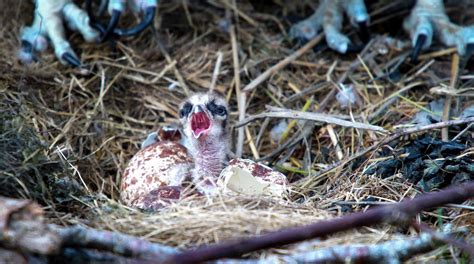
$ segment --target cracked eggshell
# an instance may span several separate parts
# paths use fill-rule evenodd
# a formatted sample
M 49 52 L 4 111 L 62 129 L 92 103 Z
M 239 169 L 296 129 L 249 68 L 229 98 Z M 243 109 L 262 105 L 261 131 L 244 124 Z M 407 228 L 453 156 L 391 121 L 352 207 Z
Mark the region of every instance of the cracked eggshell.
M 133 156 L 123 174 L 120 188 L 121 190 L 121 199 L 126 205 L 143 209 L 156 209 L 173 200 L 179 199 L 181 194 L 183 181 L 190 177 L 193 166 L 193 162 L 192 157 L 188 154 L 187 149 L 177 142 L 165 141 L 161 141 L 148 146 L 138 152 Z
M 289 183 L 285 175 L 262 164 L 246 159 L 232 159 L 229 164 L 221 173 L 219 177 L 218 184 L 223 190 L 224 193 L 232 192 L 249 195 L 267 195 L 281 197 L 286 191 Z

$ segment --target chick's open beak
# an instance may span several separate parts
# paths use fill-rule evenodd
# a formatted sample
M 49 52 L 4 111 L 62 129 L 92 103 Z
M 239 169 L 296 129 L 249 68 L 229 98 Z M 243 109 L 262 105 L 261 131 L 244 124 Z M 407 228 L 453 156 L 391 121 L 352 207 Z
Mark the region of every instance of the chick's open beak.
M 191 128 L 194 138 L 198 138 L 207 131 L 211 126 L 211 120 L 205 111 L 203 110 L 201 106 L 196 106 L 191 116 L 191 120 L 190 124 Z

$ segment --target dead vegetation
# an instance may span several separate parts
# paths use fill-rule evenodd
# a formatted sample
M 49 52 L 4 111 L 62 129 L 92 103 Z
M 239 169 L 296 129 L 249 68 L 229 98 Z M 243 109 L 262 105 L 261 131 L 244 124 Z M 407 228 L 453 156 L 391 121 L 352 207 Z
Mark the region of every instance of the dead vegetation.
M 388 15 L 382 4 L 371 4 L 373 33 L 390 32 L 391 36 L 379 35 L 359 54 L 339 55 L 314 42 L 316 49 L 310 47 L 282 67 L 278 67 L 248 93 L 241 92 L 247 85 L 300 48 L 288 39 L 289 15 L 309 13 L 306 4 L 284 6 L 277 1 L 253 5 L 247 2 L 217 1 L 193 4 L 182 1 L 162 2 L 155 24 L 156 30 L 150 30 L 136 38 L 101 44 L 85 44 L 78 34 L 71 34 L 70 38 L 77 53 L 88 66 L 89 72 L 61 66 L 50 50 L 42 54 L 40 63 L 24 66 L 16 61 L 19 28 L 31 19 L 32 7 L 31 2 L 6 0 L 1 2 L 0 61 L 0 195 L 33 199 L 43 205 L 47 213 L 47 222 L 65 225 L 78 224 L 121 232 L 179 248 L 186 248 L 318 221 L 386 202 L 396 202 L 424 191 L 423 186 L 406 178 L 402 170 L 408 165 L 406 146 L 428 137 L 441 140 L 441 129 L 404 134 L 382 145 L 376 145 L 387 137 L 387 133 L 331 124 L 287 119 L 275 139 L 271 131 L 282 119 L 266 118 L 253 121 L 241 127 L 243 156 L 265 162 L 287 174 L 292 184 L 292 197 L 287 203 L 251 198 L 222 198 L 210 203 L 197 199 L 186 200 L 157 214 L 136 211 L 119 204 L 118 188 L 121 175 L 127 163 L 147 134 L 163 125 L 177 122 L 177 105 L 188 92 L 208 90 L 212 82 L 214 69 L 220 53 L 223 61 L 214 88 L 225 94 L 230 103 L 232 124 L 237 124 L 239 120 L 268 111 L 281 112 L 282 108 L 306 112 L 317 112 L 346 121 L 375 125 L 389 131 L 409 126 L 417 112 L 427 110 L 429 103 L 453 94 L 451 116 L 455 118 L 472 103 L 472 63 L 461 66 L 459 80 L 452 74 L 457 67 L 455 50 L 437 46 L 422 56 L 416 65 L 405 59 L 409 53 L 406 35 L 392 29 L 408 11 L 405 6 Z M 429 156 L 426 151 L 420 153 L 421 169 L 426 159 L 445 160 L 455 167 L 457 158 L 465 161 L 467 167 L 447 173 L 453 177 L 460 172 L 472 181 L 474 149 L 472 123 L 447 127 L 449 139 L 457 137 L 457 143 L 463 147 L 447 155 Z M 393 227 L 380 226 L 375 228 L 365 228 L 326 239 L 318 247 L 354 243 L 373 243 L 390 240 L 403 234 L 414 235 L 414 230 L 399 230 Z M 461 206 L 456 205 L 421 214 L 419 219 L 438 226 L 451 222 L 457 227 L 473 227 L 474 221 L 472 201 Z M 419 261 L 466 258 L 455 247 L 448 246 L 419 257 Z M 343 110 L 334 96 L 343 87 L 353 85 L 357 92 L 358 102 Z M 402 163 L 387 175 L 365 172 L 382 160 L 398 159 Z M 462 12 L 455 6 L 449 10 L 455 20 L 468 24 L 474 20 L 474 13 Z M 235 151 L 239 149 L 238 128 L 234 132 Z M 371 150 L 360 156 L 355 155 L 365 149 Z M 447 186 L 447 181 L 432 188 Z

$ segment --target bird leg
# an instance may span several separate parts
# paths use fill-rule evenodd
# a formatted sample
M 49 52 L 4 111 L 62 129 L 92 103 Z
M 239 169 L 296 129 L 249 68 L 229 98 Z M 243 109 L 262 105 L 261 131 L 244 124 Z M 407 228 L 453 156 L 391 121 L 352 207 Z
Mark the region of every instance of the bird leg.
M 355 49 L 350 40 L 346 35 L 342 33 L 343 11 L 347 14 L 350 19 L 352 25 L 362 30 L 362 31 L 367 31 L 367 25 L 369 21 L 369 17 L 363 0 L 322 0 L 316 11 L 308 18 L 294 25 L 290 30 L 290 37 L 302 41 L 308 41 L 315 37 L 322 28 L 324 31 L 327 43 L 330 48 L 342 54 Z M 362 35 L 368 35 L 368 33 L 366 32 Z
M 36 0 L 36 5 L 34 14 L 33 25 L 22 28 L 21 37 L 22 47 L 18 55 L 19 59 L 24 63 L 30 63 L 36 60 L 35 52 L 40 52 L 45 50 L 47 46 L 47 38 L 51 41 L 56 56 L 63 64 L 67 64 L 78 67 L 82 64 L 66 39 L 64 30 L 63 19 L 70 29 L 80 32 L 86 41 L 91 42 L 98 39 L 99 33 L 89 25 L 89 18 L 85 12 L 74 4 L 72 0 Z
M 416 61 L 419 54 L 422 49 L 426 49 L 430 47 L 432 43 L 433 36 L 436 36 L 445 46 L 455 46 L 459 54 L 469 56 L 474 46 L 474 27 L 470 26 L 462 27 L 451 22 L 445 12 L 444 4 L 442 0 L 418 0 L 409 17 L 404 22 L 404 29 L 410 34 L 412 41 L 412 45 L 414 49 L 412 53 L 412 61 Z

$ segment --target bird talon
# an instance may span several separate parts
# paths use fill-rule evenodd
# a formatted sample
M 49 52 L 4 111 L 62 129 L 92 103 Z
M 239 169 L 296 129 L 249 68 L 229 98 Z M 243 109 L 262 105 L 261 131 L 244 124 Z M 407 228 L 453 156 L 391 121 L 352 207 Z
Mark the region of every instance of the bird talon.
M 466 46 L 466 51 L 464 57 L 465 60 L 468 61 L 474 52 L 474 43 L 468 43 Z
M 29 42 L 25 40 L 22 40 L 21 43 L 21 48 L 23 52 L 33 53 L 33 44 L 32 44 Z
M 66 52 L 61 55 L 61 59 L 66 62 L 70 65 L 74 67 L 80 68 L 82 65 L 81 61 L 74 55 L 73 54 L 69 52 Z
M 101 36 L 100 42 L 103 42 L 107 40 L 114 31 L 118 24 L 122 11 L 118 10 L 113 10 L 112 13 L 111 18 L 107 27 L 103 33 L 101 32 L 102 34 L 102 38 Z M 103 27 L 102 24 L 101 27 Z
M 149 26 L 151 25 L 155 16 L 156 10 L 156 6 L 150 6 L 146 8 L 145 9 L 145 14 L 144 18 L 139 24 L 134 27 L 127 29 L 115 28 L 114 33 L 119 36 L 122 37 L 127 37 L 136 35 L 140 33 L 144 30 Z
M 368 24 L 367 21 L 361 21 L 363 22 L 358 22 L 358 26 L 359 30 L 358 29 L 358 34 L 363 43 L 367 43 L 370 39 L 370 32 L 368 28 Z
M 411 56 L 411 61 L 414 63 L 416 63 L 418 59 L 418 57 L 427 40 L 428 36 L 424 34 L 419 34 L 416 40 L 415 45 L 413 48 L 413 50 Z
M 355 45 L 350 43 L 347 45 L 346 54 L 349 53 L 356 53 L 362 51 L 364 47 L 364 45 Z
M 29 64 L 33 62 L 37 62 L 38 60 L 34 53 L 34 49 L 33 44 L 25 40 L 22 40 L 21 43 L 21 47 L 18 53 L 18 57 L 21 63 L 25 64 Z

